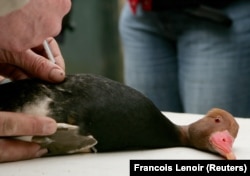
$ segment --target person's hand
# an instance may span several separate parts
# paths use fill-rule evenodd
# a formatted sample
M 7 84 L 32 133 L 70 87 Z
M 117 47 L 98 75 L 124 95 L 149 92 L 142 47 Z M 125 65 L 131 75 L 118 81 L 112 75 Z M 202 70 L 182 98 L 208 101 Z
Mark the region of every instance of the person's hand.
M 47 153 L 47 149 L 41 148 L 38 144 L 12 139 L 9 137 L 15 136 L 13 137 L 20 136 L 34 136 L 49 135 L 53 134 L 56 130 L 57 126 L 56 122 L 53 119 L 45 117 L 39 117 L 20 113 L 4 112 L 0 112 L 0 162 L 6 162 L 22 160 L 30 159 L 40 157 Z
M 30 0 L 25 6 L 4 16 L 0 17 L 0 48 L 12 51 L 20 52 L 37 46 L 41 44 L 46 38 L 51 37 L 58 35 L 61 29 L 61 25 L 63 17 L 68 13 L 71 7 L 71 0 Z
M 46 39 L 49 44 L 56 61 L 56 65 L 47 59 L 47 56 L 43 46 L 41 45 L 35 48 L 27 50 L 23 52 L 11 52 L 6 50 L 0 49 L 0 75 L 15 80 L 22 79 L 30 77 L 35 77 L 44 80 L 52 82 L 59 82 L 65 79 L 65 74 L 65 70 L 64 72 L 65 66 L 64 61 L 57 43 L 53 38 Z

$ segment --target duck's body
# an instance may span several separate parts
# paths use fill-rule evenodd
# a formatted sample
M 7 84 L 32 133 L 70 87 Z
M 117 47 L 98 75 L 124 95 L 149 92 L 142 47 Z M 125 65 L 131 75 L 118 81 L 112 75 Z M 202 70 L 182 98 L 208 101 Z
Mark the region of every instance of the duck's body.
M 93 142 L 87 145 L 82 143 L 77 145 L 78 149 L 84 145 L 95 148 L 98 152 L 135 149 L 158 148 L 180 146 L 189 146 L 199 148 L 190 144 L 188 132 L 187 128 L 180 127 L 174 124 L 163 115 L 150 100 L 137 91 L 120 83 L 113 81 L 103 77 L 89 74 L 81 74 L 77 75 L 69 75 L 63 83 L 57 84 L 46 83 L 38 80 L 25 80 L 8 83 L 0 86 L 0 111 L 10 111 L 21 112 L 52 117 L 59 123 L 65 123 L 79 126 L 80 135 Z M 55 148 L 53 142 L 54 138 L 46 147 L 51 147 L 52 154 L 63 154 L 69 152 L 64 148 Z M 69 151 L 72 152 L 72 147 Z

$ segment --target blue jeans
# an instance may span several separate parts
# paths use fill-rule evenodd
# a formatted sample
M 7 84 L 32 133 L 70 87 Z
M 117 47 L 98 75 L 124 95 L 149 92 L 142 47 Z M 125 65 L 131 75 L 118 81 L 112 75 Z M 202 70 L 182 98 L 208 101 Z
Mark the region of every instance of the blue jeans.
M 230 112 L 235 116 L 250 117 L 250 9 L 250 1 L 244 0 L 240 0 L 221 10 L 233 20 L 232 26 L 228 27 L 222 25 L 214 22 L 192 16 L 182 12 L 173 11 L 151 12 L 144 12 L 139 6 L 136 15 L 133 15 L 127 4 L 123 10 L 120 19 L 120 31 L 124 52 L 124 69 L 125 83 L 130 86 L 140 91 L 148 97 L 157 105 L 160 110 L 177 112 L 198 113 L 204 114 L 210 109 L 214 107 L 222 108 Z

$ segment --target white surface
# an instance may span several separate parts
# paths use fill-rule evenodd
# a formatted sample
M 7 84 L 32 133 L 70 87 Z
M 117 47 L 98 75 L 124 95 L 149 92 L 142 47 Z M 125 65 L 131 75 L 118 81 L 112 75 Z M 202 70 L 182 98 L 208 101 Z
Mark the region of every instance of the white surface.
M 16 162 L 0 164 L 0 175 L 3 176 L 58 176 L 94 176 L 98 175 L 107 176 L 129 176 L 129 163 L 130 159 L 223 159 L 222 157 L 212 154 L 189 148 L 184 148 L 178 147 L 176 148 L 158 149 L 150 150 L 106 153 L 88 154 L 80 154 L 67 156 L 53 157 L 42 158 L 25 161 Z M 238 159 L 250 159 L 250 123 L 250 119 L 236 118 L 240 126 L 239 132 L 234 144 L 233 149 Z M 179 125 L 186 125 L 193 122 L 202 117 L 201 115 L 174 113 L 165 112 L 165 114 L 170 120 Z

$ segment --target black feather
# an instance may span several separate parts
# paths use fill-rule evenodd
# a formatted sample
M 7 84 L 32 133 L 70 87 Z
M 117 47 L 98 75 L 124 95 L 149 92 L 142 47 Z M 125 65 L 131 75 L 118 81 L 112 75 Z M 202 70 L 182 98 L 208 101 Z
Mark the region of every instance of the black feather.
M 22 80 L 0 85 L 0 111 L 21 111 L 27 105 L 34 105 L 45 98 L 49 98 L 48 111 L 47 116 L 54 118 L 57 122 L 61 122 L 79 126 L 81 135 L 85 136 L 92 135 L 98 142 L 95 147 L 99 152 L 106 151 L 154 148 L 179 146 L 180 142 L 180 135 L 177 127 L 162 114 L 151 101 L 142 94 L 135 90 L 118 82 L 113 81 L 104 77 L 90 74 L 79 74 L 75 75 L 68 75 L 63 83 L 54 84 L 32 79 Z

